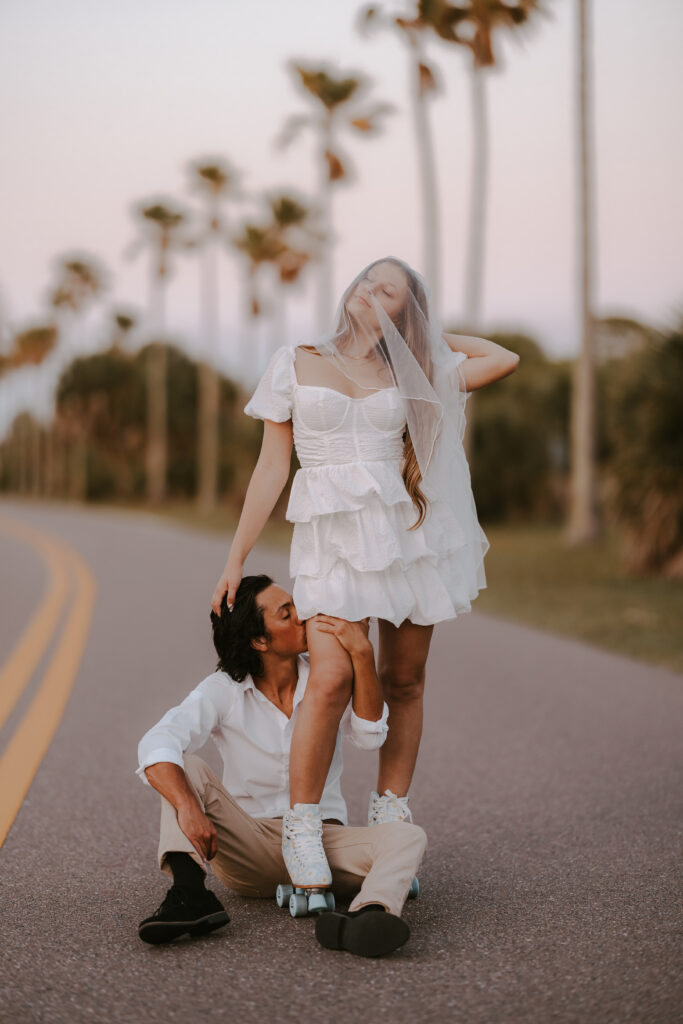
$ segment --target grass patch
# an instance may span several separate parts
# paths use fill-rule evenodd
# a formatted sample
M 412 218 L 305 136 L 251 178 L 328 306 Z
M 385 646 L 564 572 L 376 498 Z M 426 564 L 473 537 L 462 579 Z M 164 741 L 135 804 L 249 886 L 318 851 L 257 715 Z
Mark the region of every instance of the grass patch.
M 483 527 L 492 545 L 485 559 L 487 586 L 473 604 L 473 609 L 581 640 L 642 661 L 683 673 L 683 583 L 626 573 L 620 563 L 618 534 L 615 529 L 607 530 L 599 540 L 582 548 L 566 547 L 561 526 L 509 526 Z M 191 504 L 170 504 L 159 513 L 198 529 L 227 534 L 235 530 L 238 516 L 224 509 L 203 520 Z M 288 549 L 291 538 L 291 525 L 274 517 L 266 526 L 260 540 L 268 545 Z
M 478 597 L 472 608 L 579 639 L 628 656 L 683 673 L 683 586 L 680 582 L 625 573 L 620 563 L 618 532 L 609 531 L 598 541 L 581 548 L 565 547 L 561 527 L 483 526 L 491 544 L 485 563 L 488 587 Z
M 626 573 L 620 564 L 618 531 L 610 529 L 597 541 L 582 548 L 566 547 L 561 526 L 483 526 L 492 546 L 485 559 L 487 585 L 473 604 L 473 609 L 581 640 L 641 661 L 683 673 L 683 583 Z M 227 544 L 239 518 L 234 510 L 224 506 L 208 517 L 200 517 L 192 502 L 172 502 L 152 513 L 198 530 L 224 535 Z M 292 527 L 283 518 L 273 517 L 266 525 L 259 542 L 287 551 L 290 543 Z M 89 510 L 151 512 L 146 505 L 88 505 Z

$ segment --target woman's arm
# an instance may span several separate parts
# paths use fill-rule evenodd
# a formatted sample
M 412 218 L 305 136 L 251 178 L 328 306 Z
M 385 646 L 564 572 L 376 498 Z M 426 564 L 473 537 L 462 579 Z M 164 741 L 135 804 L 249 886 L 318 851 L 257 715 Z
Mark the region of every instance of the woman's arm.
M 227 606 L 232 610 L 237 590 L 241 581 L 244 562 L 263 529 L 289 477 L 293 436 L 291 420 L 280 423 L 265 419 L 263 441 L 258 461 L 252 475 L 238 525 L 225 568 L 218 582 L 211 603 L 215 613 L 220 614 L 221 601 L 227 590 Z
M 451 334 L 443 334 L 444 339 L 453 352 L 464 352 L 469 358 L 458 368 L 469 393 L 511 374 L 517 367 L 520 360 L 519 355 L 488 339 Z

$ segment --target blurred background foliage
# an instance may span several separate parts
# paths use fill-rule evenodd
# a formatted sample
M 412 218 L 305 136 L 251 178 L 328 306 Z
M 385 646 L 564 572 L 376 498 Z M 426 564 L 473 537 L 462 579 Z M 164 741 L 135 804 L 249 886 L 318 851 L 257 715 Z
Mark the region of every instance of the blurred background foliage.
M 606 320 L 599 335 L 606 339 L 597 368 L 597 455 L 601 511 L 606 524 L 619 527 L 623 535 L 623 564 L 627 570 L 681 577 L 683 538 L 683 334 L 679 328 L 665 335 L 631 321 L 621 323 L 621 331 L 639 332 L 640 345 L 627 344 L 623 355 L 615 341 L 615 324 Z M 131 354 L 116 343 L 106 351 L 72 360 L 59 379 L 54 423 L 45 426 L 23 412 L 0 447 L 0 486 L 4 491 L 93 502 L 136 503 L 145 501 L 146 361 L 150 344 Z M 472 394 L 468 401 L 468 427 L 472 484 L 482 524 L 561 524 L 565 519 L 569 481 L 571 362 L 549 360 L 537 340 L 519 333 L 496 333 L 491 339 L 520 355 L 520 371 Z M 164 345 L 167 363 L 168 499 L 188 502 L 196 497 L 198 484 L 198 384 L 200 364 L 172 345 Z M 240 385 L 219 374 L 219 392 L 217 488 L 221 507 L 238 515 L 260 447 L 262 424 L 242 415 L 248 394 Z M 54 331 L 43 328 L 21 334 L 5 365 L 31 359 L 36 347 L 54 345 Z M 283 520 L 287 490 L 275 512 Z
M 679 621 L 683 610 L 683 321 L 659 330 L 626 316 L 596 315 L 595 188 L 591 39 L 591 4 L 576 2 L 574 83 L 577 124 L 572 143 L 577 187 L 573 211 L 579 272 L 574 292 L 578 347 L 572 359 L 550 359 L 543 339 L 503 330 L 491 334 L 483 319 L 490 167 L 495 122 L 489 116 L 490 72 L 505 73 L 501 40 L 533 39 L 553 13 L 545 0 L 501 1 L 406 0 L 405 5 L 364 4 L 353 18 L 369 47 L 377 33 L 388 32 L 405 54 L 409 103 L 401 110 L 375 92 L 375 80 L 361 71 L 320 61 L 289 60 L 286 70 L 302 99 L 273 140 L 278 150 L 307 139 L 317 184 L 310 194 L 277 182 L 263 192 L 250 191 L 248 174 L 213 152 L 185 167 L 185 186 L 195 197 L 193 208 L 173 195 L 152 194 L 131 205 L 135 234 L 122 255 L 126 261 L 145 254 L 149 291 L 144 312 L 108 300 L 112 276 L 97 255 L 77 249 L 56 257 L 42 318 L 28 325 L 0 324 L 0 492 L 40 498 L 131 505 L 226 531 L 237 521 L 260 446 L 263 425 L 243 415 L 242 408 L 275 347 L 292 338 L 288 319 L 298 289 L 315 279 L 315 320 L 320 330 L 330 323 L 339 234 L 335 214 L 338 189 L 359 184 L 361 158 L 345 151 L 349 139 L 379 146 L 387 127 L 400 115 L 410 118 L 420 193 L 413 204 L 422 244 L 421 265 L 437 312 L 443 310 L 439 284 L 444 274 L 442 233 L 456 231 L 464 248 L 464 303 L 453 333 L 488 338 L 521 356 L 517 372 L 469 395 L 465 442 L 478 514 L 492 544 L 485 565 L 490 584 L 476 607 L 563 631 L 683 669 Z M 470 76 L 469 115 L 473 140 L 465 225 L 445 223 L 437 171 L 440 149 L 431 121 L 430 105 L 445 87 L 436 56 L 464 62 Z M 168 324 L 168 289 L 185 256 L 198 264 L 197 329 L 192 340 Z M 285 488 L 263 537 L 288 541 Z M 221 278 L 224 255 L 236 262 L 240 282 L 237 301 Z M 230 362 L 218 358 L 222 340 L 229 341 Z

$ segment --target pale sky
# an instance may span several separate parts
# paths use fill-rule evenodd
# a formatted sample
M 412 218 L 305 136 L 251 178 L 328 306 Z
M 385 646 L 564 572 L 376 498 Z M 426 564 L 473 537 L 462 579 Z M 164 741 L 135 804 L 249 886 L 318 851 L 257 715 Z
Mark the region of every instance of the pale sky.
M 316 59 L 373 76 L 372 97 L 393 102 L 398 109 L 379 138 L 347 134 L 341 144 L 357 168 L 354 183 L 335 190 L 335 300 L 358 269 L 379 255 L 397 255 L 421 270 L 420 194 L 408 99 L 406 53 L 393 33 L 361 39 L 353 28 L 359 4 L 350 0 L 97 0 L 3 0 L 0 10 L 0 127 L 3 143 L 0 164 L 0 297 L 4 319 L 17 329 L 40 317 L 54 255 L 77 248 L 99 255 L 112 274 L 105 309 L 114 304 L 146 305 L 146 258 L 125 263 L 122 253 L 137 232 L 129 211 L 133 202 L 162 192 L 192 205 L 184 169 L 189 161 L 207 154 L 224 155 L 242 170 L 249 191 L 293 187 L 313 195 L 317 176 L 310 134 L 282 154 L 272 144 L 288 115 L 310 108 L 285 66 L 288 58 Z M 681 129 L 683 4 L 677 0 L 636 0 L 593 0 L 597 190 L 597 313 L 635 316 L 660 325 L 670 323 L 683 307 L 683 275 L 681 271 L 683 144 Z M 518 44 L 499 37 L 500 68 L 490 78 L 491 167 L 482 334 L 494 329 L 523 329 L 533 334 L 551 355 L 569 355 L 577 350 L 574 144 L 576 119 L 574 83 L 575 2 L 546 0 L 552 17 L 539 19 Z M 446 319 L 457 320 L 462 308 L 471 140 L 468 51 L 436 42 L 428 50 L 441 72 L 443 91 L 432 107 L 443 223 L 443 306 Z M 182 256 L 168 291 L 168 325 L 192 346 L 198 337 L 197 257 Z M 224 356 L 239 315 L 240 270 L 236 257 L 226 257 L 222 270 L 222 350 Z M 288 307 L 288 341 L 301 340 L 314 326 L 314 278 L 312 273 Z M 232 209 L 235 226 L 247 210 Z

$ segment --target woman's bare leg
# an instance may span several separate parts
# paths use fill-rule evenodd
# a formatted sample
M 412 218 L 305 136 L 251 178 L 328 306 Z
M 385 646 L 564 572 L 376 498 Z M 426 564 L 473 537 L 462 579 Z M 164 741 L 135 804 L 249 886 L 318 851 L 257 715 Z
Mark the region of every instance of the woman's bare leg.
M 304 698 L 299 709 L 290 747 L 290 805 L 297 803 L 319 803 L 332 759 L 340 720 L 351 697 L 353 671 L 350 656 L 335 637 L 317 629 L 314 619 L 308 619 L 306 627 L 310 664 L 309 678 Z
M 389 728 L 386 741 L 380 749 L 377 791 L 382 794 L 387 788 L 400 797 L 407 794 L 415 768 L 422 731 L 425 671 L 433 627 L 416 625 L 407 620 L 398 627 L 384 620 L 379 620 L 379 676 L 389 711 Z

